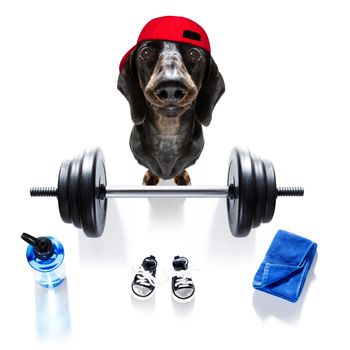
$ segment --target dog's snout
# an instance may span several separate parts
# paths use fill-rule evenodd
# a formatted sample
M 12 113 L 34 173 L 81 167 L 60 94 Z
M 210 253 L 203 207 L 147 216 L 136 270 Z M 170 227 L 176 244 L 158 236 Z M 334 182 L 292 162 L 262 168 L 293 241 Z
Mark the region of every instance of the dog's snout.
M 163 101 L 168 103 L 177 102 L 181 100 L 186 96 L 188 91 L 184 85 L 180 83 L 168 82 L 170 83 L 165 83 L 161 84 L 155 89 L 155 93 L 159 99 Z

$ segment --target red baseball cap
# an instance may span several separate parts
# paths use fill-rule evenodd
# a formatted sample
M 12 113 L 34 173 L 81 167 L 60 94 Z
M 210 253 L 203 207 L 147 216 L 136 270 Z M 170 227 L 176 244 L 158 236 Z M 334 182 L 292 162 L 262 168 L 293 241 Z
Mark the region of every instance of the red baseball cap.
M 149 40 L 163 40 L 188 43 L 206 50 L 210 53 L 210 44 L 208 36 L 202 27 L 195 22 L 187 18 L 175 16 L 163 16 L 165 17 L 154 18 L 145 25 L 140 34 L 136 43 L 123 57 L 119 66 L 119 71 L 121 72 L 127 60 L 131 53 L 142 41 Z

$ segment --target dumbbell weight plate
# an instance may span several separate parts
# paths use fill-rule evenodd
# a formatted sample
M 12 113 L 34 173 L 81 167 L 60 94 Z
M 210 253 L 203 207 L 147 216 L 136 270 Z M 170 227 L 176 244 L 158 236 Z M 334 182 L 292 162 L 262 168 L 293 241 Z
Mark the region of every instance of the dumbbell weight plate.
M 106 176 L 106 172 L 104 158 L 101 148 L 93 148 L 85 151 L 82 158 L 80 179 L 79 184 L 79 204 L 81 216 L 82 226 L 85 234 L 90 237 L 99 237 L 103 232 L 105 224 L 107 207 L 107 199 L 100 196 L 100 189 L 105 188 L 107 183 Z
M 260 158 L 253 154 L 251 156 L 253 167 L 255 182 L 255 207 L 253 224 L 253 228 L 257 228 L 261 224 L 264 217 L 265 212 L 266 198 L 266 176 L 263 162 Z
M 263 160 L 265 170 L 266 174 L 266 189 L 267 197 L 264 218 L 262 222 L 267 223 L 271 221 L 274 215 L 276 201 L 277 195 L 276 180 L 274 168 L 272 162 L 268 160 Z
M 81 217 L 81 212 L 79 206 L 79 195 L 80 197 L 79 189 L 79 185 L 81 174 L 81 156 L 77 156 L 72 160 L 71 160 L 68 172 L 68 202 L 70 216 L 74 226 L 78 228 L 82 228 Z
M 69 209 L 68 200 L 68 180 L 69 169 L 71 161 L 67 160 L 66 160 L 62 162 L 59 172 L 57 191 L 57 196 L 60 215 L 64 223 L 70 223 L 72 222 Z
M 228 219 L 231 232 L 234 236 L 241 237 L 247 236 L 252 226 L 254 216 L 255 202 L 255 184 L 250 152 L 246 149 L 242 148 L 234 148 L 231 153 L 230 158 L 227 184 L 230 188 L 234 187 L 232 196 L 228 195 L 227 202 Z

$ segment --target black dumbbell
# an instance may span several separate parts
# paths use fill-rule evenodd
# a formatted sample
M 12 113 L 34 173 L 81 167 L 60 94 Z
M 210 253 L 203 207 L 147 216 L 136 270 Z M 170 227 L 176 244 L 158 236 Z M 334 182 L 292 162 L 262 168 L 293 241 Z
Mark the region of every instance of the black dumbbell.
M 277 196 L 303 196 L 304 192 L 303 188 L 298 187 L 292 188 L 277 188 L 274 168 L 270 160 L 263 160 L 251 153 L 246 148 L 233 148 L 230 157 L 227 185 L 223 186 L 198 187 L 192 186 L 169 186 L 107 187 L 106 172 L 104 157 L 101 148 L 87 149 L 82 155 L 63 162 L 60 168 L 57 188 L 47 188 L 39 187 L 31 188 L 30 192 L 31 196 L 57 196 L 61 219 L 66 223 L 71 223 L 78 228 L 82 228 L 86 235 L 90 237 L 99 237 L 104 231 L 107 207 L 107 199 L 112 197 L 123 198 L 148 198 L 155 197 L 178 198 L 222 198 L 227 198 L 227 206 L 228 218 L 231 232 L 234 236 L 243 237 L 248 235 L 252 228 L 257 228 L 262 222 L 267 223 L 273 218 Z

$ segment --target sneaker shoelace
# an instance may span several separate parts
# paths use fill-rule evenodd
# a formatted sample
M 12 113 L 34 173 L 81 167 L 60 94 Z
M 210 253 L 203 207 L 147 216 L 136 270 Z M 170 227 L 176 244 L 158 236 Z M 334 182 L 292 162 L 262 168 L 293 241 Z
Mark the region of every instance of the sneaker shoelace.
M 155 284 L 155 279 L 151 272 L 150 272 L 146 270 L 141 266 L 140 266 L 136 274 L 137 280 L 136 278 L 136 282 L 139 286 L 140 285 L 147 287 L 154 286 Z
M 182 288 L 191 287 L 193 283 L 188 271 L 179 271 L 178 273 L 177 271 L 175 275 L 176 279 L 175 284 L 175 288 Z

